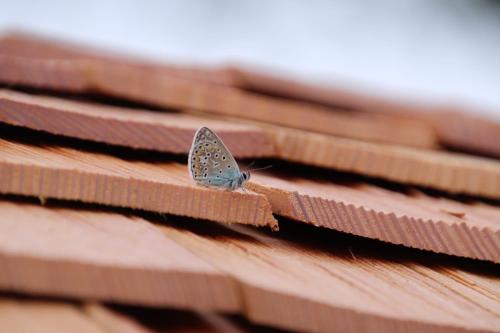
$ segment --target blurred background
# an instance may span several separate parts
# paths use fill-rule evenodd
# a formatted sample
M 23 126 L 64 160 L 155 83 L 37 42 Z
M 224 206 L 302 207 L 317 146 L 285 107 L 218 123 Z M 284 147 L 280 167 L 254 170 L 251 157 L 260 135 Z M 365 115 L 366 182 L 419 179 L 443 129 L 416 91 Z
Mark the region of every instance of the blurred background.
M 330 84 L 354 90 L 409 100 L 468 105 L 470 110 L 500 120 L 500 1 L 431 0 L 337 1 L 233 1 L 229 0 L 151 1 L 114 0 L 58 1 L 17 1 L 0 1 L 0 30 L 13 29 L 30 31 L 127 53 L 175 63 L 200 63 L 204 64 L 239 63 L 261 67 L 310 81 Z

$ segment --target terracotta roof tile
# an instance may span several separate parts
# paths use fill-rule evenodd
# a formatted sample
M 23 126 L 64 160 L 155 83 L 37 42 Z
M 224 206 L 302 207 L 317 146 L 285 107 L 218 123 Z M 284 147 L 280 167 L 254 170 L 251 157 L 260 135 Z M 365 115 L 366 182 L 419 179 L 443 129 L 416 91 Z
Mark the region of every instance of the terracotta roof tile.
M 32 94 L 0 89 L 0 122 L 6 123 L 0 139 L 0 291 L 24 294 L 0 298 L 0 327 L 14 333 L 21 330 L 42 331 L 157 333 L 167 330 L 227 331 L 250 332 L 266 328 L 250 325 L 242 317 L 258 324 L 297 331 L 338 332 L 500 332 L 500 285 L 495 271 L 500 260 L 500 171 L 500 161 L 416 147 L 436 148 L 437 140 L 455 148 L 494 155 L 498 145 L 496 124 L 448 114 L 441 111 L 435 116 L 417 114 L 417 107 L 315 87 L 230 68 L 191 68 L 154 63 L 24 35 L 0 37 L 0 83 L 31 89 Z M 166 160 L 174 156 L 141 152 L 92 144 L 87 141 L 186 155 L 195 130 L 203 124 L 215 128 L 237 157 L 268 157 L 371 177 L 364 178 L 312 168 L 293 170 L 291 164 L 252 177 L 247 190 L 226 191 L 196 186 L 182 163 Z M 131 105 L 120 107 L 66 99 L 96 95 L 159 106 L 175 112 L 147 111 Z M 154 310 L 92 304 L 87 301 L 193 310 L 187 317 L 176 311 Z M 414 189 L 375 182 L 373 178 L 444 191 L 429 195 Z M 74 303 L 40 301 L 26 295 L 70 298 Z M 72 93 L 65 97 L 34 96 L 33 88 L 59 94 Z M 481 260 L 480 261 L 411 250 L 415 248 Z M 281 231 L 273 234 L 266 226 L 278 229 L 273 213 L 281 216 Z M 466 194 L 462 202 L 443 192 Z M 240 317 L 218 315 L 214 311 L 236 314 Z M 54 135 L 40 135 L 31 130 L 48 132 Z M 63 140 L 61 135 L 84 140 Z M 400 245 L 387 244 L 365 238 L 372 238 Z M 79 202 L 108 206 L 83 205 Z
M 245 311 L 246 316 L 257 322 L 287 329 L 320 332 L 330 332 L 334 330 L 345 332 L 381 331 L 385 332 L 414 331 L 458 332 L 468 329 L 473 331 L 496 330 L 500 321 L 496 311 L 498 304 L 499 285 L 496 277 L 472 273 L 446 262 L 444 258 L 434 261 L 429 258 L 417 260 L 418 255 L 406 252 L 404 256 L 393 248 L 384 249 L 381 245 L 365 247 L 353 240 L 325 235 L 326 230 L 287 225 L 288 229 L 272 235 L 242 226 L 197 229 L 192 227 L 185 231 L 177 223 L 175 227 L 166 225 L 162 229 L 167 235 L 239 281 L 246 304 Z
M 198 186 L 191 180 L 186 166 L 175 162 L 169 162 L 154 164 L 137 161 L 128 161 L 107 155 L 80 151 L 68 148 L 54 147 L 46 148 L 0 140 L 0 193 L 35 196 L 44 199 L 53 198 L 103 204 L 199 218 L 228 223 L 237 222 L 277 228 L 277 221 L 273 218 L 270 205 L 264 196 L 260 194 L 218 190 Z
M 1 223 L 0 251 L 3 263 L 9 273 L 0 276 L 2 289 L 66 296 L 78 299 L 106 299 L 121 303 L 168 305 L 175 307 L 214 308 L 237 311 L 254 322 L 286 329 L 328 332 L 333 329 L 356 332 L 376 328 L 381 331 L 396 332 L 400 330 L 454 332 L 469 331 L 495 331 L 499 321 L 497 314 L 498 279 L 486 273 L 492 266 L 473 267 L 457 260 L 447 260 L 443 257 L 416 254 L 358 239 L 348 238 L 338 234 L 325 235 L 328 231 L 301 225 L 288 224 L 283 232 L 270 234 L 253 228 L 208 224 L 202 225 L 194 221 L 165 219 L 161 224 L 151 224 L 141 219 L 126 217 L 116 213 L 96 212 L 1 201 L 2 216 L 12 216 Z M 153 223 L 161 221 L 150 217 Z M 29 266 L 22 262 L 30 259 Z
M 315 84 L 310 84 L 278 76 L 254 69 L 245 69 L 231 66 L 227 71 L 229 78 L 228 83 L 233 86 L 274 96 L 318 103 L 328 106 L 338 107 L 353 111 L 360 111 L 374 114 L 385 115 L 403 120 L 421 123 L 421 126 L 428 126 L 436 130 L 437 140 L 444 145 L 471 152 L 500 157 L 500 123 L 490 118 L 469 115 L 475 110 L 472 106 L 468 107 L 457 105 L 436 105 L 413 102 L 403 102 L 369 95 L 339 87 L 322 86 Z
M 455 255 L 492 261 L 500 264 L 500 208 L 481 204 L 465 204 L 443 198 L 431 197 L 414 191 L 413 195 L 395 192 L 371 185 L 360 183 L 337 184 L 333 181 L 321 180 L 309 180 L 297 178 L 283 178 L 272 176 L 256 175 L 249 187 L 258 192 L 266 195 L 275 213 L 296 220 L 319 226 L 416 248 Z
M 69 52 L 65 49 L 60 51 L 63 56 L 57 56 L 59 47 L 55 44 L 40 46 L 34 39 L 12 38 L 6 37 L 0 44 L 0 81 L 12 85 L 17 85 L 74 92 L 92 92 L 125 99 L 169 108 L 186 109 L 191 108 L 211 114 L 234 116 L 302 129 L 354 138 L 422 147 L 435 147 L 436 137 L 433 129 L 423 123 L 382 115 L 339 113 L 333 112 L 329 108 L 301 102 L 295 102 L 249 93 L 229 86 L 212 84 L 220 78 L 225 81 L 223 72 L 204 70 L 196 72 L 180 69 L 176 71 L 171 67 L 145 66 L 115 57 L 111 62 L 108 57 L 73 50 Z M 34 50 L 27 56 L 25 51 L 33 43 Z M 12 51 L 12 42 L 18 43 Z M 41 53 L 41 57 L 36 57 L 37 52 Z M 48 51 L 44 52 L 46 46 Z
M 410 184 L 433 188 L 448 192 L 481 196 L 496 199 L 500 198 L 500 164 L 498 160 L 448 152 L 427 150 L 347 139 L 297 130 L 273 127 L 270 131 L 275 137 L 277 154 L 280 158 L 299 163 L 361 174 L 367 176 L 380 178 L 404 184 Z
M 66 100 L 62 98 L 34 95 L 7 90 L 0 90 L 0 121 L 10 124 L 48 132 L 54 134 L 123 146 L 160 151 L 165 152 L 186 154 L 191 145 L 195 131 L 202 126 L 209 126 L 215 130 L 236 157 L 268 157 L 274 155 L 274 144 L 263 130 L 251 125 L 236 124 L 181 114 L 151 111 Z
M 37 205 L 0 201 L 0 211 L 3 218 L 0 224 L 0 258 L 4 273 L 0 275 L 0 288 L 5 290 L 45 295 L 72 297 L 155 306 L 167 306 L 179 308 L 201 308 L 213 310 L 236 311 L 239 307 L 239 300 L 232 281 L 223 275 L 214 267 L 167 238 L 149 223 L 140 218 L 111 213 L 52 207 L 42 207 Z

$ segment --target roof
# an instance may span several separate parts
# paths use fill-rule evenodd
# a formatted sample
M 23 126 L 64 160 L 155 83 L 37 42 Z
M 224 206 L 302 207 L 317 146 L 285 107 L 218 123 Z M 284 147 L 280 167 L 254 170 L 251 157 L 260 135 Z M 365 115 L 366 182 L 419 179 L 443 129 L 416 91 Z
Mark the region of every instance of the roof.
M 146 62 L 43 39 L 16 35 L 0 39 L 0 82 L 8 87 L 0 91 L 0 240 L 0 288 L 5 294 L 0 302 L 0 325 L 17 332 L 35 327 L 38 331 L 133 332 L 159 332 L 166 329 L 239 332 L 284 330 L 322 332 L 410 331 L 469 332 L 499 331 L 500 280 L 497 273 L 500 256 L 500 162 L 495 157 L 496 144 L 483 145 L 481 140 L 449 139 L 464 151 L 448 151 L 439 126 L 430 119 L 414 113 L 417 107 L 398 106 L 398 113 L 380 111 L 380 105 L 394 105 L 389 101 L 364 99 L 359 102 L 348 91 L 321 89 L 239 69 L 184 68 Z M 195 130 L 203 125 L 215 129 L 236 157 L 271 161 L 273 169 L 255 172 L 245 188 L 232 191 L 197 186 L 190 178 L 185 161 Z M 483 121 L 491 129 L 499 124 Z

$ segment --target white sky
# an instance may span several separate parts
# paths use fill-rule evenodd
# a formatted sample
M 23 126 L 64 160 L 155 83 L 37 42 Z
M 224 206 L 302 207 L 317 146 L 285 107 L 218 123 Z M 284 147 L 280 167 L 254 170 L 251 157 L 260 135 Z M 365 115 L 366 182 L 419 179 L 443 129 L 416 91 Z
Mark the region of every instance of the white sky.
M 66 1 L 0 0 L 0 29 L 21 28 L 98 46 L 173 62 L 204 63 L 242 62 L 272 68 L 313 81 L 327 82 L 371 92 L 435 102 L 451 102 L 477 106 L 472 109 L 500 119 L 500 1 L 489 0 L 477 1 L 456 0 L 316 1 L 233 1 L 229 0 L 155 1 L 109 0 Z

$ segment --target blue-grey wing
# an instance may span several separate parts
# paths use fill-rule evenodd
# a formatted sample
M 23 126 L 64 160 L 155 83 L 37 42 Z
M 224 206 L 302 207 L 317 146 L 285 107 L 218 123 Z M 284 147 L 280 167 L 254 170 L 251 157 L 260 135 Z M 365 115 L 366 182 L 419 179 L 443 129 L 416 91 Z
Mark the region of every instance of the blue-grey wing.
M 206 127 L 202 127 L 196 132 L 189 155 L 189 170 L 193 178 L 197 183 L 208 186 L 228 187 L 232 181 L 240 177 L 240 170 L 234 158 L 227 148 L 214 132 Z

